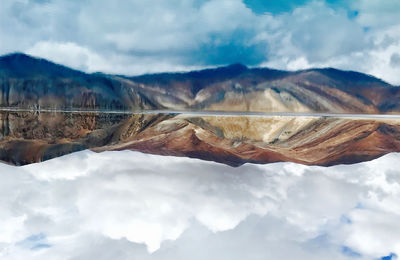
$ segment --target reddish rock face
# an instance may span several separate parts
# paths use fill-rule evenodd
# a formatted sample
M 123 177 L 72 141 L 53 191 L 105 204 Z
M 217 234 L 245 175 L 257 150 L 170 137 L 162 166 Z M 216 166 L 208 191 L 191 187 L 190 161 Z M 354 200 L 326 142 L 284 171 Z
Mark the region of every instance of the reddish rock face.
M 88 113 L 84 114 L 70 113 L 39 113 L 17 112 L 0 112 L 0 160 L 17 165 L 22 165 L 42 161 L 80 150 L 89 149 L 97 152 L 113 150 L 132 150 L 163 155 L 184 156 L 214 161 L 233 166 L 238 166 L 247 162 L 256 163 L 267 163 L 283 161 L 295 162 L 310 165 L 333 165 L 343 163 L 353 163 L 373 159 L 390 152 L 400 152 L 400 120 L 386 120 L 304 117 L 270 117 L 202 116 L 159 114 L 155 115 L 147 114 L 120 114 Z

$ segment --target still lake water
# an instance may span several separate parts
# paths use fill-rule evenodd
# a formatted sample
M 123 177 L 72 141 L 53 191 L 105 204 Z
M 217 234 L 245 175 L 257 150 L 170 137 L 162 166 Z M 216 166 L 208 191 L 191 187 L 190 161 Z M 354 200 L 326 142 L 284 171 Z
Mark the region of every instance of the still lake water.
M 334 116 L 330 114 L 305 114 L 295 116 L 291 114 L 269 115 L 261 115 L 261 113 L 247 113 L 218 112 L 156 113 L 152 112 L 138 113 L 56 112 L 0 111 L 0 160 L 16 165 L 23 165 L 35 162 L 40 162 L 74 152 L 88 149 L 98 152 L 106 151 L 131 150 L 154 154 L 188 157 L 214 161 L 233 166 L 239 166 L 245 163 L 266 163 L 286 161 L 310 165 L 322 165 L 327 166 L 345 163 L 350 164 L 370 160 L 391 152 L 400 152 L 400 119 L 393 115 L 369 115 L 369 117 L 358 115 L 350 115 Z
M 400 253 L 400 169 L 399 139 L 400 120 L 393 118 L 355 118 L 314 115 L 295 116 L 291 115 L 235 115 L 156 113 L 135 114 L 119 113 L 41 113 L 3 110 L 0 114 L 0 159 L 6 163 L 0 164 L 0 221 L 0 257 L 6 259 L 62 259 L 67 251 L 70 259 L 83 259 L 97 251 L 98 259 L 131 259 L 132 255 L 137 259 L 263 259 L 299 259 L 376 259 Z

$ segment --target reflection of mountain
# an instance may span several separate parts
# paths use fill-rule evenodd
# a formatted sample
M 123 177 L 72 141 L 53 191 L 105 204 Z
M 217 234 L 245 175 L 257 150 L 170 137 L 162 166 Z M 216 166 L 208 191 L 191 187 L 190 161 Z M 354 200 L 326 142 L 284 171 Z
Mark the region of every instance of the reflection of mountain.
M 0 117 L 0 160 L 19 165 L 45 160 L 76 151 L 90 148 L 95 151 L 118 150 L 128 149 L 155 154 L 185 156 L 215 161 L 234 166 L 240 165 L 247 162 L 262 163 L 281 161 L 290 161 L 313 165 L 332 165 L 340 163 L 353 163 L 378 157 L 389 152 L 400 151 L 400 120 L 386 120 L 382 121 L 354 119 L 305 117 L 239 117 L 217 116 L 168 115 L 134 114 L 96 114 L 6 112 L 1 112 Z
M 278 71 L 264 68 L 251 69 L 239 64 L 213 69 L 183 73 L 167 73 L 130 77 L 100 74 L 86 74 L 40 59 L 33 58 L 23 54 L 13 54 L 0 57 L 0 107 L 68 109 L 72 108 L 85 109 L 181 109 L 255 111 L 304 112 L 314 111 L 340 113 L 354 112 L 365 113 L 400 112 L 400 88 L 392 86 L 378 79 L 364 74 L 330 69 L 314 69 L 295 72 Z

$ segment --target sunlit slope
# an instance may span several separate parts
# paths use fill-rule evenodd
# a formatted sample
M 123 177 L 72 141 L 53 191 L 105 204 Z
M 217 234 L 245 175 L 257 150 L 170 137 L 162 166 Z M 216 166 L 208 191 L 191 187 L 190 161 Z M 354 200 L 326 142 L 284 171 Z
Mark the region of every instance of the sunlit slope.
M 6 112 L 0 112 L 0 160 L 14 164 L 22 165 L 46 160 L 77 151 L 87 149 L 96 151 L 119 150 L 132 150 L 155 154 L 191 157 L 219 162 L 233 166 L 237 166 L 247 162 L 260 163 L 268 163 L 282 161 L 289 161 L 312 165 L 332 165 L 342 163 L 353 163 L 373 159 L 390 152 L 400 152 L 400 119 L 386 119 L 378 120 L 370 119 L 348 118 L 294 117 L 283 116 L 277 117 L 204 116 L 157 114 L 140 114 L 68 113 Z
M 333 69 L 315 69 L 293 72 L 282 71 L 263 68 L 251 68 L 238 64 L 212 69 L 182 73 L 163 73 L 131 77 L 112 75 L 106 75 L 101 73 L 87 74 L 41 59 L 34 58 L 23 54 L 13 54 L 0 57 L 0 107 L 9 108 L 36 109 L 127 110 L 132 111 L 162 109 L 180 110 L 229 111 L 294 112 L 362 113 L 400 113 L 400 91 L 398 87 L 392 86 L 376 78 L 364 74 Z
M 121 150 L 128 149 L 157 154 L 186 156 L 216 161 L 235 166 L 248 162 L 261 163 L 268 163 L 280 161 L 289 161 L 312 165 L 333 165 L 343 163 L 353 163 L 373 159 L 390 152 L 400 151 L 400 120 L 372 120 L 340 118 L 294 117 L 197 117 L 179 116 L 171 119 L 166 119 L 159 123 L 151 125 L 139 134 L 129 137 L 122 142 L 94 150 Z

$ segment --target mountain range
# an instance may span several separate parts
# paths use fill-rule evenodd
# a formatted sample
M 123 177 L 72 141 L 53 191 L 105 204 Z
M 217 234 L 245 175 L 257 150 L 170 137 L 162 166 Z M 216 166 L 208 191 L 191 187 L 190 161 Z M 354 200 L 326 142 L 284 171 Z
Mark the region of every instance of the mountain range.
M 107 151 L 132 150 L 155 154 L 192 157 L 237 166 L 247 163 L 267 163 L 287 161 L 311 165 L 330 165 L 359 162 L 376 158 L 390 152 L 400 152 L 400 120 L 393 118 L 380 119 L 366 118 L 344 118 L 339 115 L 348 113 L 367 114 L 396 114 L 400 112 L 400 89 L 372 76 L 352 71 L 343 71 L 331 68 L 294 71 L 283 71 L 264 68 L 251 68 L 238 64 L 212 69 L 180 73 L 164 73 L 135 76 L 110 75 L 101 73 L 89 74 L 24 54 L 17 53 L 0 57 L 0 161 L 20 165 L 43 161 L 76 151 L 87 149 L 98 152 Z M 171 113 L 139 113 L 144 110 L 270 112 L 310 113 L 310 116 L 245 116 L 233 116 L 228 114 L 215 116 L 206 113 L 202 115 Z M 311 113 L 338 113 L 337 117 L 323 117 Z M 67 110 L 82 110 L 77 114 Z M 124 110 L 133 113 L 117 113 Z
M 0 111 L 0 161 L 18 165 L 22 165 L 39 162 L 77 151 L 88 149 L 98 152 L 109 151 L 131 150 L 154 154 L 189 157 L 214 161 L 232 166 L 239 166 L 248 162 L 261 164 L 284 161 L 288 161 L 310 165 L 322 165 L 326 166 L 347 163 L 355 163 L 373 159 L 391 152 L 400 152 L 400 119 L 370 119 L 330 117 L 250 116 L 204 116 L 185 114 L 151 114 L 101 113 L 69 113 Z
M 227 111 L 294 112 L 360 113 L 400 113 L 400 88 L 389 84 L 372 76 L 352 71 L 344 71 L 331 68 L 300 70 L 302 71 L 284 71 L 265 68 L 249 68 L 241 64 L 235 64 L 228 66 L 191 72 L 150 74 L 138 76 L 111 75 L 100 73 L 85 73 L 42 59 L 19 53 L 14 53 L 0 57 L 0 108 L 39 109 L 126 110 L 130 111 L 162 109 L 216 111 Z

